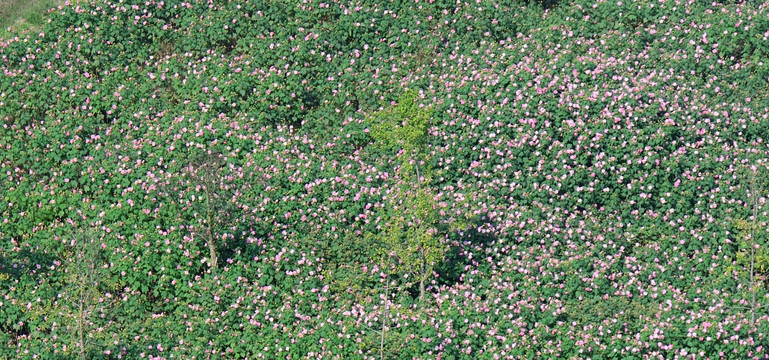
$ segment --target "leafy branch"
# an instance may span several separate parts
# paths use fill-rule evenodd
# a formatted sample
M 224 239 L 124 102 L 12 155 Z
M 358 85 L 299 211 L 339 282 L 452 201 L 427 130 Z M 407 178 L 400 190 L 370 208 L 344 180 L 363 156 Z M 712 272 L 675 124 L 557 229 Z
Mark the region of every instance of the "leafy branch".
M 746 169 L 748 186 L 746 190 L 747 203 L 750 207 L 750 214 L 748 219 L 734 219 L 735 226 L 740 230 L 738 243 L 739 249 L 734 262 L 719 278 L 727 276 L 731 277 L 736 275 L 738 279 L 738 290 L 741 290 L 740 301 L 747 304 L 732 304 L 727 307 L 749 312 L 751 327 L 755 327 L 757 313 L 769 308 L 769 303 L 761 302 L 759 295 L 766 290 L 766 276 L 769 271 L 769 252 L 766 248 L 765 234 L 766 230 L 765 223 L 758 220 L 766 214 L 762 209 L 767 199 L 762 195 L 765 191 L 767 178 L 763 175 L 758 166 L 754 165 Z M 722 301 L 724 300 L 719 294 L 717 298 Z M 740 278 L 744 279 L 745 283 L 740 283 Z M 743 290 L 746 284 L 747 289 Z
M 95 341 L 97 333 L 101 332 L 103 327 L 97 324 L 97 320 L 113 310 L 116 298 L 103 294 L 100 290 L 103 286 L 105 277 L 101 266 L 103 261 L 101 248 L 97 241 L 99 237 L 95 229 L 78 229 L 70 244 L 73 250 L 73 254 L 68 260 L 66 266 L 69 281 L 64 290 L 59 296 L 58 302 L 62 305 L 60 314 L 64 316 L 66 329 L 70 336 L 79 358 L 84 360 L 90 358 L 89 354 L 101 346 Z

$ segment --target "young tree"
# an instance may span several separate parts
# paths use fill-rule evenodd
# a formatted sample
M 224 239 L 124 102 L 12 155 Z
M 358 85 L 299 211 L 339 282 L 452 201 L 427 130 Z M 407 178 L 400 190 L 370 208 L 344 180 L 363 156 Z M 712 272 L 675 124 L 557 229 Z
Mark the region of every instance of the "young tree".
M 197 223 L 192 226 L 194 234 L 204 239 L 209 252 L 208 265 L 213 272 L 218 268 L 219 254 L 218 248 L 220 245 L 217 240 L 221 235 L 221 228 L 226 222 L 226 218 L 229 214 L 228 201 L 226 194 L 227 188 L 223 182 L 222 169 L 224 162 L 222 155 L 210 150 L 204 150 L 201 154 L 195 155 L 185 170 L 189 182 L 190 188 L 195 190 L 196 201 L 202 197 L 202 206 L 198 207 L 199 212 L 195 216 Z
M 746 220 L 737 220 L 737 226 L 740 230 L 740 251 L 737 257 L 737 263 L 743 266 L 747 272 L 747 291 L 743 294 L 747 296 L 748 305 L 746 309 L 750 314 L 751 327 L 755 325 L 756 312 L 766 308 L 769 304 L 761 302 L 757 297 L 761 293 L 766 293 L 766 274 L 769 269 L 769 252 L 766 248 L 766 222 L 758 220 L 766 217 L 766 212 L 762 210 L 766 200 L 763 194 L 766 180 L 759 168 L 754 165 L 747 170 L 748 183 L 747 196 L 749 205 L 751 209 L 750 217 Z
M 723 273 L 717 276 L 716 284 L 731 283 L 737 285 L 736 300 L 728 308 L 749 313 L 751 327 L 755 327 L 757 313 L 765 310 L 769 307 L 769 303 L 761 300 L 761 296 L 767 297 L 767 275 L 769 271 L 769 251 L 766 247 L 767 221 L 767 212 L 762 208 L 766 201 L 765 193 L 767 178 L 764 174 L 766 169 L 760 166 L 753 165 L 744 169 L 747 181 L 746 196 L 750 212 L 747 218 L 737 219 L 733 222 L 739 230 L 737 242 L 738 248 L 735 260 Z M 723 300 L 722 296 L 717 297 Z
M 372 235 L 380 247 L 380 260 L 384 269 L 394 260 L 393 270 L 407 282 L 418 285 L 420 302 L 425 297 L 427 281 L 433 276 L 436 265 L 442 261 L 449 247 L 444 242 L 445 233 L 458 226 L 458 222 L 441 217 L 439 204 L 431 187 L 432 171 L 429 166 L 429 154 L 427 150 L 429 121 L 432 115 L 431 110 L 417 105 L 417 92 L 409 91 L 402 95 L 394 108 L 379 112 L 374 116 L 371 135 L 382 153 L 396 153 L 396 171 L 398 182 L 387 194 L 388 207 L 385 211 L 384 221 L 378 232 Z
M 115 300 L 104 294 L 101 290 L 105 286 L 104 281 L 106 277 L 102 266 L 104 262 L 102 250 L 99 244 L 99 236 L 97 230 L 90 228 L 77 230 L 70 243 L 72 254 L 67 260 L 65 267 L 68 282 L 58 299 L 60 314 L 63 318 L 66 331 L 69 336 L 71 344 L 77 353 L 78 358 L 85 360 L 91 357 L 91 353 L 99 348 L 98 338 L 104 315 L 110 312 Z
M 385 207 L 380 210 L 376 228 L 366 233 L 358 248 L 369 251 L 368 255 L 374 257 L 377 279 L 368 282 L 359 278 L 343 278 L 336 287 L 340 288 L 344 286 L 353 293 L 373 295 L 379 300 L 375 310 L 377 321 L 367 327 L 371 335 L 362 346 L 378 354 L 380 360 L 391 358 L 399 351 L 407 340 L 405 333 L 399 333 L 391 324 L 396 317 L 419 314 L 419 308 L 404 307 L 404 302 L 411 302 L 414 295 L 407 294 L 417 289 L 419 302 L 426 301 L 427 285 L 434 275 L 436 267 L 443 262 L 449 247 L 445 240 L 448 233 L 462 226 L 464 222 L 441 215 L 441 204 L 432 186 L 432 170 L 429 165 L 430 159 L 428 148 L 429 128 L 432 112 L 430 108 L 420 106 L 417 102 L 418 92 L 409 91 L 400 96 L 395 106 L 377 112 L 369 118 L 370 135 L 375 142 L 366 149 L 381 166 L 392 167 L 394 173 L 393 182 L 385 191 Z
M 437 206 L 429 187 L 419 183 L 409 185 L 402 185 L 390 193 L 390 213 L 383 227 L 375 236 L 381 245 L 380 251 L 385 267 L 389 261 L 394 261 L 392 269 L 403 278 L 405 282 L 418 284 L 420 300 L 424 299 L 426 288 L 426 283 L 432 275 L 435 267 L 443 258 L 447 250 L 447 245 L 442 241 L 443 237 L 438 231 L 439 221 Z

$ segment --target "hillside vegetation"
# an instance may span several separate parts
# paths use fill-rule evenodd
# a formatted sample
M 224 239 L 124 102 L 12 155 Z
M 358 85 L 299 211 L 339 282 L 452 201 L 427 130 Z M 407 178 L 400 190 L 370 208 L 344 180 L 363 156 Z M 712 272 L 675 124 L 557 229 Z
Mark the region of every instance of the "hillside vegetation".
M 50 23 L 0 40 L 0 358 L 103 359 L 518 359 L 551 358 L 634 359 L 763 359 L 769 354 L 769 261 L 766 200 L 769 159 L 769 3 L 660 0 L 507 2 L 423 0 L 363 1 L 216 0 L 158 1 L 113 0 L 72 3 L 49 13 Z

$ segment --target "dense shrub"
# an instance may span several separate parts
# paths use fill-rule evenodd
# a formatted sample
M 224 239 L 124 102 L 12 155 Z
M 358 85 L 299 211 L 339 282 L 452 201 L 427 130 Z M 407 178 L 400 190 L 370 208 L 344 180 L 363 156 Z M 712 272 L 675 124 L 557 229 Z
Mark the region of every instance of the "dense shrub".
M 43 29 L 0 40 L 0 173 L 0 343 L 0 358 L 113 358 L 403 358 L 482 359 L 513 358 L 761 358 L 767 355 L 769 316 L 766 310 L 766 188 L 749 179 L 765 178 L 769 121 L 769 6 L 752 2 L 652 1 L 493 2 L 415 1 L 366 2 L 212 1 L 167 2 L 150 0 L 80 2 L 54 10 Z M 425 296 L 417 288 L 424 278 Z

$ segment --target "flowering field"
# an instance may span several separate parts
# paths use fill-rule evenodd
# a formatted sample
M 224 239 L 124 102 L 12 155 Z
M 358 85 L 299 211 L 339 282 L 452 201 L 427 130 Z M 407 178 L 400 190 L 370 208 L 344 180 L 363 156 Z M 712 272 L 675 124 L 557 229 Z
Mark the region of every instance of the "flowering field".
M 495 2 L 491 1 L 206 0 L 174 1 L 94 0 L 55 8 L 44 27 L 0 40 L 0 358 L 105 359 L 521 359 L 544 358 L 643 359 L 763 359 L 769 354 L 769 258 L 766 198 L 769 187 L 769 3 L 685 0 Z

